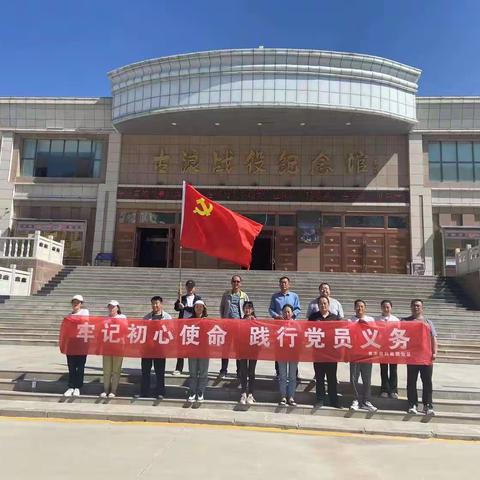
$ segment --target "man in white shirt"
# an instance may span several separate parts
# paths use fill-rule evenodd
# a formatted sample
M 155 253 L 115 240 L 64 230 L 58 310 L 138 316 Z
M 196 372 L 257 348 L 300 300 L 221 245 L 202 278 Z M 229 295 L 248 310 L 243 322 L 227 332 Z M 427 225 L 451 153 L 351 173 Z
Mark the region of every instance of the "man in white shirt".
M 381 390 L 380 397 L 398 399 L 398 390 L 397 385 L 398 381 L 397 372 L 397 364 L 386 364 L 380 363 L 381 381 Z M 392 313 L 393 307 L 392 302 L 385 298 L 381 303 L 381 310 L 382 314 L 376 319 L 380 321 L 393 321 L 397 322 L 400 320 Z
M 372 363 L 350 363 L 350 381 L 353 389 L 354 399 L 349 409 L 356 411 L 361 408 L 373 413 L 377 411 L 377 409 L 371 402 L 371 383 Z M 373 322 L 376 320 L 373 317 L 366 315 L 366 303 L 363 299 L 358 299 L 354 302 L 355 314 L 350 320 L 352 322 Z M 362 380 L 362 389 L 360 389 L 359 378 L 361 374 Z
M 308 319 L 313 312 L 319 312 L 318 301 L 321 296 L 326 296 L 329 300 L 329 311 L 337 316 L 341 319 L 345 318 L 343 308 L 340 302 L 334 298 L 330 296 L 331 292 L 330 285 L 324 282 L 319 285 L 319 297 L 311 301 L 309 305 L 308 305 L 306 317 Z
M 87 355 L 67 355 L 67 363 L 69 372 L 68 383 L 68 388 L 64 394 L 65 397 L 76 396 L 80 396 L 80 390 L 83 386 L 84 380 L 84 371 Z M 84 299 L 82 295 L 77 294 L 72 297 L 71 301 L 72 311 L 69 315 L 72 316 L 89 316 L 89 310 L 84 307 Z

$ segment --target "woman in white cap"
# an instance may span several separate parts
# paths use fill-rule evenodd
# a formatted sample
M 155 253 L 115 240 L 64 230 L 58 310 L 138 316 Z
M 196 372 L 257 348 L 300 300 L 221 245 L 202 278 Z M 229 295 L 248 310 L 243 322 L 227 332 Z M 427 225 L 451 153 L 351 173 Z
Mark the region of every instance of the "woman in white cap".
M 67 363 L 69 372 L 68 381 L 68 388 L 63 395 L 67 397 L 72 396 L 80 396 L 80 388 L 82 388 L 84 379 L 84 369 L 87 356 L 85 355 L 67 355 Z M 82 295 L 77 294 L 73 296 L 71 300 L 72 310 L 69 316 L 89 316 L 89 310 L 83 307 L 84 300 Z
M 113 356 L 103 356 L 103 368 L 104 372 L 103 376 L 104 386 L 104 390 L 100 395 L 103 399 L 107 397 L 111 398 L 115 397 L 120 379 L 123 357 Z M 115 300 L 111 300 L 108 304 L 108 315 L 109 319 L 126 319 L 125 315 L 121 313 L 119 302 Z
M 208 378 L 209 358 L 189 358 L 189 385 L 188 402 L 194 402 L 196 399 L 199 403 L 204 401 L 204 394 L 205 388 L 208 382 Z M 197 300 L 194 304 L 193 309 L 194 309 L 192 318 L 202 318 L 207 317 L 207 309 L 203 300 Z

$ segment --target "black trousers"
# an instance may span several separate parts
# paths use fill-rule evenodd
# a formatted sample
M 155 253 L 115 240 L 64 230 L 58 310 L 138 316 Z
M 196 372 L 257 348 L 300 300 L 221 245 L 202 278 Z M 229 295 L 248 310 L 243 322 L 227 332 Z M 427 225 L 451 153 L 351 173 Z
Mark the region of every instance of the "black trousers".
M 255 386 L 255 372 L 257 360 L 245 360 L 241 359 L 243 360 L 238 360 L 239 366 L 239 376 L 241 385 L 241 389 L 242 393 L 248 393 L 253 394 Z
M 327 379 L 329 401 L 331 406 L 338 406 L 337 385 L 337 363 L 323 362 L 315 362 L 313 365 L 314 367 L 316 383 L 316 395 L 317 401 L 324 401 L 325 397 L 325 375 Z
M 407 395 L 409 407 L 417 406 L 418 402 L 417 383 L 418 375 L 419 373 L 422 383 L 422 403 L 428 406 L 432 406 L 432 396 L 433 388 L 432 383 L 433 365 L 407 365 Z
M 69 372 L 68 385 L 69 388 L 82 388 L 84 383 L 84 369 L 86 361 L 87 355 L 67 355 L 67 363 Z
M 142 378 L 141 385 L 141 397 L 150 397 L 150 387 L 151 379 L 150 375 L 152 366 L 152 363 L 155 371 L 156 377 L 156 381 L 155 396 L 161 395 L 164 396 L 165 394 L 165 366 L 166 360 L 163 358 L 142 358 L 141 361 Z
M 389 394 L 394 393 L 398 393 L 397 385 L 398 381 L 397 372 L 397 364 L 380 364 L 381 380 L 381 393 L 387 393 Z
M 178 358 L 180 359 L 177 359 L 175 370 L 182 372 L 183 372 L 184 364 L 184 359 L 182 358 Z
M 221 364 L 221 368 L 220 373 L 224 373 L 226 374 L 228 369 L 229 359 L 222 359 Z M 239 360 L 236 360 L 237 376 L 239 375 L 239 371 L 240 369 L 239 364 Z

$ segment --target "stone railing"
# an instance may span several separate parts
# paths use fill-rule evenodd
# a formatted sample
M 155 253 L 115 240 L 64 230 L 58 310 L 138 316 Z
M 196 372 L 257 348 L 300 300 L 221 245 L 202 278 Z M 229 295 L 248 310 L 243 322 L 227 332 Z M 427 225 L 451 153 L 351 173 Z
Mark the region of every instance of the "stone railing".
M 480 272 L 480 246 L 473 247 L 473 248 L 467 245 L 467 249 L 462 251 L 456 251 L 456 275 L 464 275 L 473 272 Z
M 64 245 L 64 241 L 58 242 L 53 240 L 53 237 L 42 237 L 39 230 L 27 237 L 0 237 L 0 258 L 11 259 L 26 259 L 41 260 L 56 264 L 63 265 Z
M 0 295 L 15 296 L 30 296 L 33 276 L 33 269 L 29 267 L 28 271 L 17 270 L 16 265 L 12 264 L 10 268 L 6 267 L 0 267 Z

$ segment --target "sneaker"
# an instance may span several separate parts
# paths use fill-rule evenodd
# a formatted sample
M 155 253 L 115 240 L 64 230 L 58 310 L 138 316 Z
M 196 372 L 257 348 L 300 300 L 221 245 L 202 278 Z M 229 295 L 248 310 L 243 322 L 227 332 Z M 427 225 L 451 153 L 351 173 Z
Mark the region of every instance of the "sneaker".
M 292 406 L 297 406 L 297 404 L 294 399 L 295 398 L 291 397 L 288 402 L 289 405 Z
M 105 398 L 107 397 L 107 393 L 106 392 L 102 392 L 99 396 L 101 397 L 99 398 Z
M 73 392 L 73 396 L 77 396 L 76 397 L 80 396 L 80 390 L 77 388 L 75 388 Z
M 158 400 L 162 400 L 164 399 L 164 395 L 160 395 L 162 394 L 156 396 L 157 401 Z
M 196 394 L 193 392 L 189 392 L 189 395 L 187 401 L 191 403 L 195 401 L 196 399 Z
M 255 403 L 256 402 L 254 397 L 252 393 L 248 394 L 247 399 L 247 404 L 251 404 L 250 405 Z
M 279 403 L 280 406 L 285 406 L 287 405 L 287 401 L 285 397 L 281 398 L 281 399 Z
M 408 409 L 408 414 L 410 414 L 414 415 L 418 414 L 417 408 L 415 405 L 413 406 Z
M 366 401 L 362 406 L 362 408 L 367 410 L 372 413 L 376 412 L 379 409 L 373 405 L 370 401 Z
M 394 392 L 395 393 L 391 393 L 390 396 L 391 399 L 398 399 L 399 397 L 398 393 Z
M 353 400 L 351 406 L 350 405 L 350 410 L 354 411 L 358 411 L 360 407 L 359 404 L 358 400 Z
M 172 375 L 177 376 L 179 376 L 182 372 L 179 370 L 174 370 L 172 373 Z
M 423 409 L 423 413 L 426 415 L 434 416 L 435 414 L 433 407 L 433 406 L 424 405 Z
M 381 398 L 388 398 L 389 396 L 390 395 L 386 392 L 381 392 L 380 395 Z
M 247 395 L 246 393 L 242 393 L 240 398 L 239 403 L 243 405 L 246 405 L 247 401 Z
M 112 392 L 108 394 L 109 399 L 110 398 L 114 398 L 116 397 L 115 393 Z
M 219 373 L 219 378 L 225 378 L 227 375 L 227 371 L 222 371 L 222 369 Z
M 74 389 L 73 388 L 68 388 L 64 393 L 64 395 L 65 397 L 69 397 L 73 395 L 74 391 Z
M 197 396 L 197 400 L 200 404 L 201 403 L 204 401 L 204 397 L 203 393 L 199 393 Z

